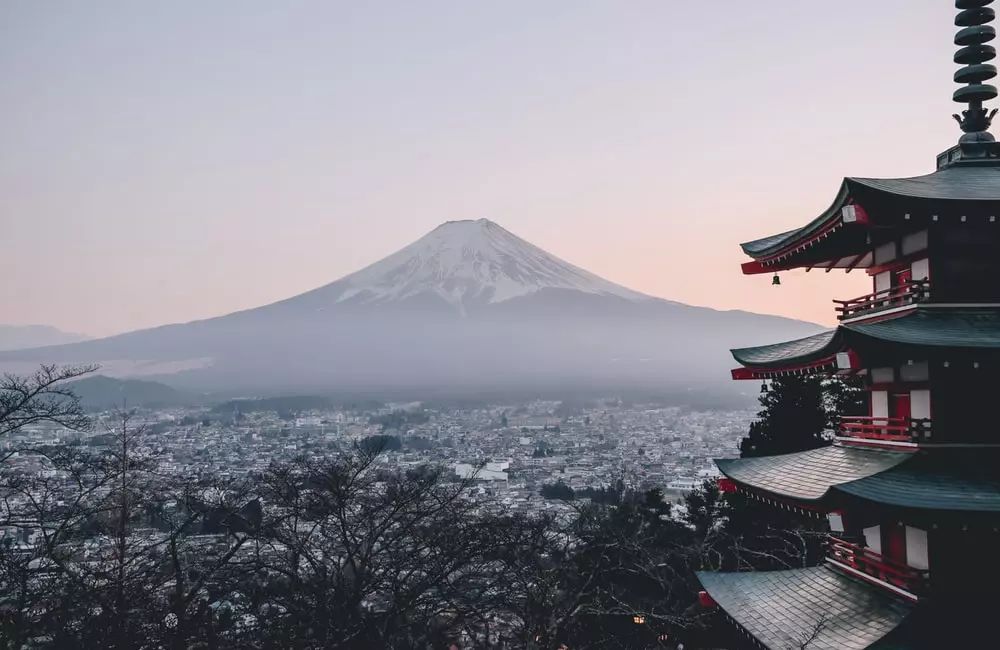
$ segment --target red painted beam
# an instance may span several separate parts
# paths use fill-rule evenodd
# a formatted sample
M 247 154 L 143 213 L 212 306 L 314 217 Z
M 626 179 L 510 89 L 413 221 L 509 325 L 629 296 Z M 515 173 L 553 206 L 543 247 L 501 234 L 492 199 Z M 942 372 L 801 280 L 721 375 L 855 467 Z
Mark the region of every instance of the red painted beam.
M 771 255 L 741 265 L 742 272 L 747 275 L 770 273 L 808 266 L 814 266 L 819 262 L 795 262 L 791 259 L 801 250 L 814 245 L 821 240 L 826 238 L 837 228 L 844 225 L 858 225 L 867 226 L 870 222 L 870 217 L 864 208 L 859 204 L 851 203 L 842 207 L 841 212 L 824 224 L 821 229 L 807 237 L 792 242 Z M 858 258 L 856 263 L 861 261 L 863 256 Z
M 811 363 L 791 366 L 768 368 L 742 367 L 731 370 L 731 375 L 734 380 L 757 380 L 777 378 L 784 376 L 833 372 L 837 371 L 836 354 Z

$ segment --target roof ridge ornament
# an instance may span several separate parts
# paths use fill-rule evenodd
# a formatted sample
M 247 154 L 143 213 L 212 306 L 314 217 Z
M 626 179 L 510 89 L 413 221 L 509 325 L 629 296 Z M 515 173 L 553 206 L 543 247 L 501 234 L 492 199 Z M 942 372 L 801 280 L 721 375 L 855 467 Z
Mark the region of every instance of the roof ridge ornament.
M 996 86 L 982 82 L 997 77 L 997 67 L 986 62 L 996 58 L 996 49 L 988 43 L 996 37 L 996 31 L 990 24 L 995 18 L 995 11 L 989 6 L 994 0 L 956 0 L 955 5 L 959 11 L 955 19 L 955 25 L 961 28 L 955 35 L 954 43 L 960 47 L 954 55 L 954 62 L 964 65 L 954 73 L 954 81 L 965 85 L 955 91 L 952 97 L 955 102 L 968 104 L 968 108 L 959 115 L 953 115 L 963 132 L 959 142 L 963 158 L 986 158 L 996 154 L 995 138 L 988 131 L 997 109 L 990 111 L 983 107 L 983 102 L 997 97 L 998 93 Z

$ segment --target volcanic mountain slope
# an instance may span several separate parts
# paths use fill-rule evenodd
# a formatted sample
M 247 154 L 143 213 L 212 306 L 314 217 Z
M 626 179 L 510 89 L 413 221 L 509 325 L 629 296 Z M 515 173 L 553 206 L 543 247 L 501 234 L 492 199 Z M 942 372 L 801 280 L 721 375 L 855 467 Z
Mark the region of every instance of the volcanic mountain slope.
M 521 239 L 489 220 L 447 222 L 403 249 L 366 268 L 327 285 L 280 302 L 211 319 L 149 329 L 93 341 L 0 354 L 0 368 L 39 362 L 96 362 L 115 375 L 171 375 L 167 382 L 206 389 L 285 390 L 419 388 L 485 388 L 567 386 L 603 387 L 676 385 L 726 382 L 731 361 L 727 348 L 811 335 L 819 326 L 777 317 L 695 307 L 648 296 L 613 283 L 566 262 Z
M 387 257 L 336 282 L 277 304 L 286 306 L 304 304 L 317 308 L 329 308 L 337 305 L 366 306 L 409 304 L 435 305 L 442 308 L 449 306 L 459 315 L 547 290 L 563 290 L 593 296 L 616 297 L 631 301 L 645 301 L 653 298 L 608 281 L 558 258 L 516 236 L 489 219 L 446 222 L 415 242 Z

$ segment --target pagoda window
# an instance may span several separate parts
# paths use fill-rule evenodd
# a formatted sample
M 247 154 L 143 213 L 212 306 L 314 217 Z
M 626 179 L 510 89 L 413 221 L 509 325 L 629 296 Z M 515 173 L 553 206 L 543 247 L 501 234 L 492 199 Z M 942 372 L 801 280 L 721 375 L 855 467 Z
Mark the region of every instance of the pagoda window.
M 895 259 L 897 255 L 895 242 L 890 242 L 874 248 L 874 263 L 877 265 L 884 264 Z
M 928 230 L 923 230 L 918 232 L 909 234 L 903 237 L 901 243 L 901 251 L 903 256 L 908 256 L 928 248 Z
M 924 382 L 929 380 L 929 364 L 926 362 L 919 362 L 909 363 L 900 367 L 899 375 L 902 382 Z
M 870 414 L 872 417 L 885 418 L 889 417 L 889 393 L 886 391 L 871 391 L 870 404 Z
M 889 367 L 887 368 L 875 368 L 871 369 L 871 380 L 873 384 L 892 384 L 895 380 L 895 372 L 893 368 Z
M 880 526 L 876 525 L 871 527 L 864 528 L 862 532 L 865 539 L 865 546 L 876 553 L 882 554 L 882 539 Z
M 874 276 L 874 292 L 879 293 L 887 292 L 892 288 L 893 284 L 892 279 L 893 275 L 893 271 L 882 271 Z
M 927 419 L 931 419 L 931 403 L 930 390 L 926 389 L 917 389 L 910 392 L 910 417 L 916 420 Z
M 907 564 L 907 546 L 906 527 L 898 523 L 888 523 L 880 526 L 882 536 L 881 543 L 881 554 L 887 559 L 902 564 Z
M 929 570 L 928 547 L 928 538 L 927 531 L 915 527 L 905 526 L 906 552 L 907 565 L 917 569 L 925 570 Z
M 896 288 L 902 287 L 912 282 L 913 276 L 912 267 L 908 266 L 907 267 L 898 269 L 892 272 L 891 277 L 891 287 Z
M 911 280 L 917 281 L 918 280 L 930 280 L 930 266 L 928 258 L 922 258 L 911 262 Z
M 899 392 L 893 392 L 888 394 L 888 405 L 889 417 L 895 420 L 908 420 L 911 416 L 911 396 L 909 391 L 903 391 Z

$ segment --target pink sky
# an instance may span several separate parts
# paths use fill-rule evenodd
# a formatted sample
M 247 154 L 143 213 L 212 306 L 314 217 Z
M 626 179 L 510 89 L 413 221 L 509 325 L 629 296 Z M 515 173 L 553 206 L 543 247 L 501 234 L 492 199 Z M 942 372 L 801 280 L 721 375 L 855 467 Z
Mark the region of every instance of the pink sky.
M 832 299 L 869 291 L 864 273 L 790 273 L 774 288 L 766 276 L 741 276 L 739 242 L 802 225 L 830 204 L 843 176 L 906 176 L 930 172 L 935 154 L 957 141 L 952 102 L 953 3 L 941 0 L 733 1 L 686 3 L 651 0 L 592 2 L 556 1 L 485 3 L 178 2 L 172 3 L 9 3 L 0 8 L 0 188 L 2 240 L 0 297 L 0 323 L 43 323 L 95 335 L 212 316 L 273 301 L 328 283 L 407 244 L 445 220 L 487 217 L 562 258 L 636 290 L 689 303 L 833 322 Z

